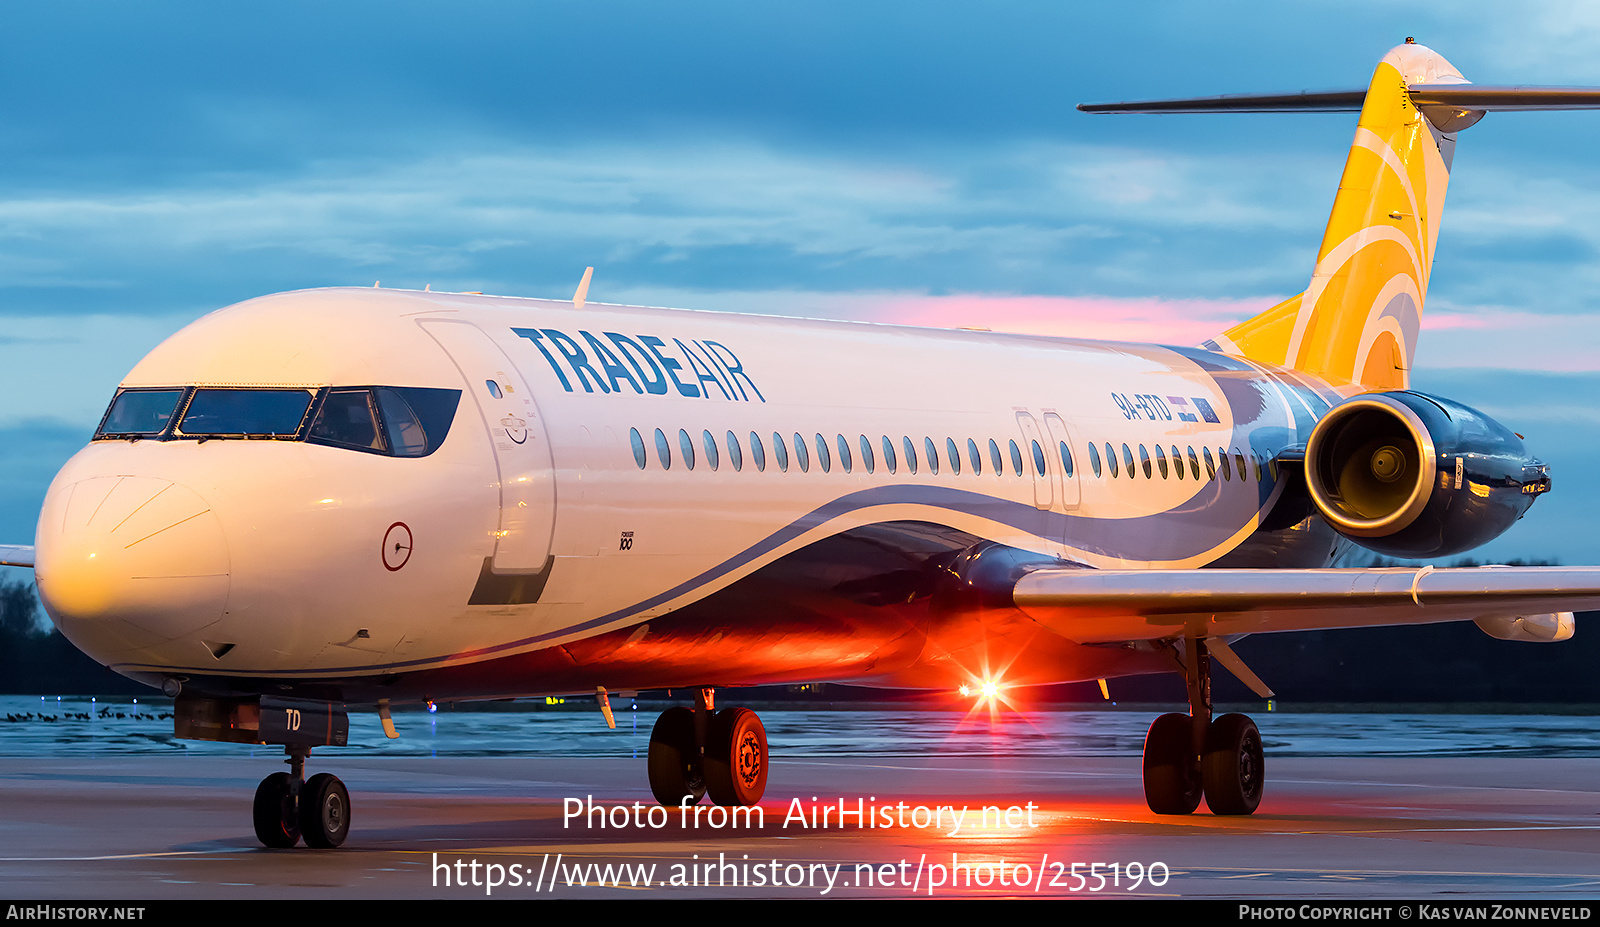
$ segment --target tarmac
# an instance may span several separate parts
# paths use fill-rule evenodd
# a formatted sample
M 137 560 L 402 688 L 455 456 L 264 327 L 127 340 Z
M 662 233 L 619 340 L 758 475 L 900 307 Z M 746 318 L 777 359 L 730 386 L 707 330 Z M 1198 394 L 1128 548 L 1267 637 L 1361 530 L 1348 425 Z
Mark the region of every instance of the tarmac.
M 642 759 L 541 757 L 329 757 L 313 756 L 307 773 L 334 772 L 350 788 L 353 824 L 348 842 L 337 850 L 265 850 L 254 839 L 250 818 L 255 783 L 283 766 L 273 756 L 0 757 L 0 891 L 10 899 L 470 899 L 1032 897 L 1259 899 L 1522 899 L 1543 902 L 1600 897 L 1600 758 L 1267 757 L 1267 797 L 1252 817 L 1156 816 L 1143 803 L 1138 757 L 884 757 L 775 760 L 760 813 L 743 819 L 709 805 L 653 811 Z

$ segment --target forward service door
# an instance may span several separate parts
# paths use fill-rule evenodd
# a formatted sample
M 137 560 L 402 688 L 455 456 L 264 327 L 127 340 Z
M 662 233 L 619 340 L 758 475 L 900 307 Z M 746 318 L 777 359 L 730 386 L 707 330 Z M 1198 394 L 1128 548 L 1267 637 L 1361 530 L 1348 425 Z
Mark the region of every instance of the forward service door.
M 493 448 L 500 498 L 500 517 L 492 565 L 495 574 L 536 573 L 544 568 L 550 556 L 556 505 L 556 490 L 548 435 L 531 391 L 511 360 L 482 330 L 468 321 L 433 318 L 417 320 L 420 327 L 438 342 L 459 369 L 479 412 Z

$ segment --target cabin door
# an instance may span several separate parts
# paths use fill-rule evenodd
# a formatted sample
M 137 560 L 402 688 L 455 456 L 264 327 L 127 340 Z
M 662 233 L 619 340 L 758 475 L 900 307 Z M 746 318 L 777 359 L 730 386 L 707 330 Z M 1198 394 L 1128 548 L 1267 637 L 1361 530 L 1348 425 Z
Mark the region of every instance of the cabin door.
M 467 393 L 472 396 L 493 449 L 500 499 L 500 515 L 492 566 L 496 574 L 536 573 L 544 568 L 550 555 L 556 507 L 556 492 L 549 438 L 531 390 L 507 355 L 478 327 L 467 321 L 431 318 L 417 322 L 444 349 L 464 377 Z

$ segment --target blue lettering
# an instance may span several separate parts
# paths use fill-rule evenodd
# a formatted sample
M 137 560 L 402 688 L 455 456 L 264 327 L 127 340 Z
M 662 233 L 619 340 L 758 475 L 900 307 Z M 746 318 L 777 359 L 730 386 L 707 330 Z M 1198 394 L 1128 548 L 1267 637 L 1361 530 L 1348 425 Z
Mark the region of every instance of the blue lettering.
M 579 331 L 591 347 L 609 379 L 612 390 L 620 392 L 619 377 L 625 380 L 641 395 L 644 391 L 628 370 L 604 344 L 587 331 Z
M 658 360 L 681 395 L 688 397 L 700 397 L 700 390 L 694 385 L 685 384 L 678 379 L 675 372 L 682 369 L 682 365 L 673 359 L 663 356 L 660 349 L 664 347 L 664 343 L 661 339 L 651 336 L 640 336 L 639 340 L 650 349 L 654 357 Z
M 588 381 L 592 378 L 603 393 L 611 393 L 610 388 L 600 376 L 589 364 L 586 356 L 580 346 L 568 336 L 556 330 L 547 329 L 543 331 L 563 354 L 569 366 L 588 392 L 594 392 Z
M 680 340 L 675 338 L 674 341 L 688 359 L 697 377 L 702 384 L 708 380 L 717 386 L 724 395 L 725 399 L 732 399 L 731 395 L 721 381 L 704 361 Z M 709 398 L 709 390 L 705 390 L 705 398 Z
M 765 401 L 763 396 L 748 375 L 743 371 L 742 364 L 732 352 L 723 345 L 717 342 L 706 340 L 704 345 L 708 353 L 720 362 L 728 372 L 730 382 L 739 384 L 735 377 L 741 378 L 757 396 L 761 401 Z M 743 387 L 739 386 L 740 390 L 743 396 Z
M 624 381 L 638 394 L 667 395 L 669 381 L 683 397 L 711 398 L 710 384 L 715 385 L 726 400 L 748 401 L 751 393 L 764 403 L 765 398 L 734 353 L 718 341 L 672 339 L 684 360 L 665 353 L 666 342 L 658 337 L 643 335 L 630 337 L 614 332 L 603 332 L 601 337 L 580 329 L 575 338 L 555 329 L 511 328 L 512 333 L 535 344 L 566 392 L 575 392 L 574 377 L 586 392 L 619 393 Z M 679 372 L 691 373 L 693 380 L 680 379 Z M 587 342 L 587 351 L 579 342 Z M 546 343 L 555 346 L 554 353 Z
M 555 359 L 541 342 L 543 337 L 537 329 L 517 328 L 512 328 L 514 334 L 532 341 L 550 364 L 554 372 L 564 389 L 569 392 L 573 391 L 570 383 Z
M 717 357 L 700 340 L 691 342 L 710 363 L 714 373 L 718 376 L 720 382 L 726 386 L 726 391 L 730 399 L 738 398 L 744 401 L 748 401 L 741 388 L 732 379 Z M 737 397 L 732 396 L 735 391 L 741 394 Z
M 633 367 L 647 393 L 659 395 L 667 392 L 667 379 L 654 359 L 638 343 L 618 333 L 606 332 L 605 336 L 616 346 L 619 355 Z M 654 376 L 646 376 L 641 360 L 647 365 Z

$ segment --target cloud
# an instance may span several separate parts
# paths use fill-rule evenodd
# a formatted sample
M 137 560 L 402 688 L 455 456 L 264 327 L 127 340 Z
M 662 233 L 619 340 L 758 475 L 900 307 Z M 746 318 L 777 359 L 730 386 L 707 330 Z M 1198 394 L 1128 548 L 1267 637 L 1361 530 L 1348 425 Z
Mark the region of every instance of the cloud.
M 322 161 L 289 173 L 199 176 L 181 184 L 92 193 L 81 190 L 18 192 L 0 199 L 0 278 L 12 294 L 0 311 L 39 313 L 46 304 L 86 309 L 124 300 L 130 310 L 173 306 L 171 296 L 227 288 L 234 299 L 266 290 L 383 279 L 394 284 L 519 292 L 592 263 L 600 281 L 718 288 L 919 289 L 1214 298 L 1283 290 L 1283 278 L 1308 275 L 1313 231 L 1288 246 L 1283 231 L 1305 221 L 1292 202 L 1265 204 L 1244 192 L 1254 182 L 1224 157 L 1141 156 L 1122 148 L 1031 144 L 920 159 L 782 152 L 752 142 L 679 142 L 672 145 L 518 149 L 486 153 L 440 153 L 407 161 Z M 1208 240 L 1195 254 L 1167 247 L 1173 235 Z M 1228 243 L 1252 259 L 1223 258 Z
M 1576 373 L 1600 371 L 1600 316 L 1545 313 L 1494 309 L 1471 312 L 1443 312 L 1436 318 L 1430 312 L 1423 316 L 1423 333 L 1418 342 L 1416 361 L 1417 368 L 1475 368 Z
M 175 330 L 193 319 L 189 316 L 160 316 L 156 317 L 99 315 L 84 317 L 5 317 L 0 338 L 0 394 L 8 398 L 0 408 L 0 429 L 25 429 L 16 434 L 35 433 L 52 422 L 84 439 L 93 431 L 120 380 L 141 358 Z
M 873 313 L 877 321 L 945 328 L 980 327 L 996 331 L 1019 332 L 1081 338 L 1192 345 L 1211 337 L 1238 321 L 1253 316 L 1280 301 L 1275 298 L 1251 300 L 1179 300 L 957 294 L 946 296 L 891 296 Z

